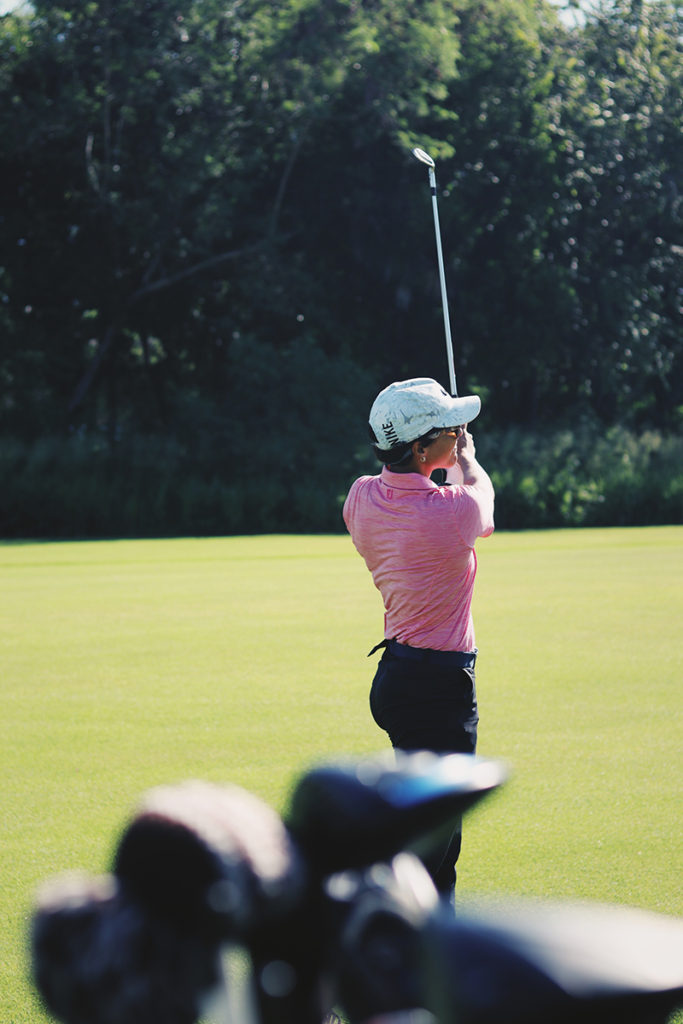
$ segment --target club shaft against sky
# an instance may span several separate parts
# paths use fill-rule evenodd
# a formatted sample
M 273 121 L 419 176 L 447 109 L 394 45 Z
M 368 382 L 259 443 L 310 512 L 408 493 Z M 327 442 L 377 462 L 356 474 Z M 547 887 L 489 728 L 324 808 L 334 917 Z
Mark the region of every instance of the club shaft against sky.
M 457 389 L 454 363 L 453 346 L 451 334 L 448 302 L 443 257 L 439 219 L 437 202 L 435 173 L 433 168 L 429 168 L 429 175 L 431 191 L 439 272 L 441 290 L 448 365 L 451 394 L 457 397 Z
M 437 201 L 436 180 L 433 160 L 423 150 L 414 150 L 413 152 L 416 158 L 427 164 L 431 193 L 440 281 L 449 375 L 451 395 L 457 398 L 457 388 L 454 361 L 445 275 Z

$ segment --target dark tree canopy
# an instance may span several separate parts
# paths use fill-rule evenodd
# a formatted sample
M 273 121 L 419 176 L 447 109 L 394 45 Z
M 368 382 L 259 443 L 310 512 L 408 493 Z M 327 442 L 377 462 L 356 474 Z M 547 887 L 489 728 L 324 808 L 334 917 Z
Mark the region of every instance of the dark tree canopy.
M 371 396 L 392 379 L 420 373 L 448 381 L 428 179 L 409 151 L 418 144 L 436 158 L 440 213 L 459 383 L 484 395 L 489 426 L 548 428 L 587 417 L 603 424 L 678 430 L 683 406 L 683 244 L 682 22 L 680 5 L 668 0 L 595 0 L 581 17 L 563 18 L 550 0 L 251 0 L 80 0 L 35 4 L 0 21 L 0 433 L 24 440 L 79 435 L 113 444 L 160 436 L 199 461 L 247 440 L 268 424 L 283 452 L 314 441 L 316 472 L 352 473 Z

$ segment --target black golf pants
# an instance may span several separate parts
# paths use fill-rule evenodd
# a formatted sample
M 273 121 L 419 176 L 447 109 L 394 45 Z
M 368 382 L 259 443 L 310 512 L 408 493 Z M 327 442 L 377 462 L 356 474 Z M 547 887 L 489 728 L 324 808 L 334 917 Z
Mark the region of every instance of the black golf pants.
M 460 753 L 472 754 L 476 751 L 478 716 L 474 669 L 432 664 L 395 657 L 387 649 L 381 658 L 371 687 L 370 706 L 374 720 L 387 733 L 394 749 L 406 751 L 427 750 L 437 754 Z M 453 893 L 456 879 L 456 863 L 460 852 L 462 835 L 459 823 L 443 850 L 423 860 L 442 896 Z

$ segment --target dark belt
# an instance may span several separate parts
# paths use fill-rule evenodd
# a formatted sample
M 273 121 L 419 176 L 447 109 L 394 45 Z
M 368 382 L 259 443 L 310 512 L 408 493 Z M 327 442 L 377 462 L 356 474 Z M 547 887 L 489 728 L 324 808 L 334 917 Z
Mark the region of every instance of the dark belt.
M 384 646 L 390 653 L 396 657 L 427 663 L 467 668 L 474 668 L 478 651 L 468 652 L 417 648 L 402 644 L 393 639 L 387 639 L 378 644 L 369 653 L 368 657 Z

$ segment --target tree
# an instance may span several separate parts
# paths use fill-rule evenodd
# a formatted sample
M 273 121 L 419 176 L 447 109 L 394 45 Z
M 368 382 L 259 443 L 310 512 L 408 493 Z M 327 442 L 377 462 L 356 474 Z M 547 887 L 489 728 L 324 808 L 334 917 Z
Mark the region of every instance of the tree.
M 572 70 L 566 81 L 558 125 L 564 141 L 565 213 L 570 233 L 558 255 L 571 274 L 577 302 L 573 344 L 566 342 L 566 380 L 598 410 L 604 420 L 674 426 L 683 395 L 680 383 L 682 350 L 680 284 L 683 273 L 683 250 L 680 246 L 683 212 L 680 183 L 683 179 L 683 60 L 681 8 L 664 0 L 648 3 L 616 0 L 597 6 L 572 46 Z
M 681 400 L 674 378 L 680 363 L 679 313 L 681 110 L 680 11 L 667 0 L 643 4 L 603 0 L 585 20 L 567 28 L 545 0 L 353 0 L 220 3 L 215 0 L 76 0 L 55 5 L 42 1 L 29 13 L 0 20 L 0 169 L 10 186 L 2 195 L 0 373 L 5 386 L 0 426 L 31 435 L 61 429 L 106 431 L 110 438 L 162 430 L 189 438 L 188 408 L 204 403 L 229 435 L 241 384 L 235 354 L 246 337 L 267 346 L 276 360 L 312 345 L 333 359 L 353 359 L 377 388 L 393 377 L 420 372 L 445 377 L 440 300 L 428 190 L 409 148 L 420 144 L 436 157 L 459 380 L 490 395 L 489 414 L 502 423 L 597 412 L 607 420 L 630 414 L 656 422 Z
M 441 212 L 458 361 L 470 383 L 486 391 L 488 415 L 502 423 L 568 420 L 587 413 L 604 421 L 676 425 L 680 403 L 680 275 L 681 85 L 680 10 L 666 1 L 643 5 L 603 2 L 587 18 L 568 29 L 548 6 L 474 0 L 460 5 L 458 74 L 450 80 L 444 106 L 454 113 L 441 153 L 451 159 L 436 170 L 442 185 Z M 417 296 L 423 303 L 426 281 Z
M 106 427 L 113 438 L 131 417 L 137 429 L 167 420 L 174 390 L 199 388 L 211 399 L 224 402 L 231 392 L 229 340 L 249 332 L 273 338 L 282 349 L 300 337 L 304 299 L 320 325 L 331 320 L 325 311 L 330 288 L 316 279 L 311 265 L 332 226 L 329 219 L 314 234 L 305 196 L 329 210 L 330 178 L 311 192 L 322 146 L 339 116 L 351 146 L 365 145 L 382 122 L 399 132 L 440 88 L 441 64 L 452 66 L 453 43 L 438 28 L 443 4 L 359 4 L 348 0 L 322 5 L 305 2 L 240 4 L 122 0 L 82 0 L 69 4 L 36 3 L 31 17 L 2 22 L 6 62 L 2 85 L 4 164 L 21 202 L 4 207 L 4 259 L 15 338 L 5 352 L 7 373 L 16 378 L 22 359 L 27 368 L 23 384 L 44 398 L 38 430 L 64 424 Z M 18 404 L 6 421 L 15 425 L 24 417 Z M 333 166 L 334 146 L 326 154 L 328 168 Z

